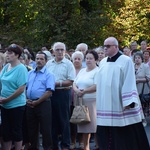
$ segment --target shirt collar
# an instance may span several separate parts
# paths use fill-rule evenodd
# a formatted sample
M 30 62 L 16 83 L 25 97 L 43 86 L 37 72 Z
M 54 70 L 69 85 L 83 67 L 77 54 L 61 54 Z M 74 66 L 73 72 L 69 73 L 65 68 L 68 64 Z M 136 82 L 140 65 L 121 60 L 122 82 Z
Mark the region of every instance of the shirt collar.
M 66 58 L 64 57 L 60 62 L 56 62 L 55 57 L 52 61 L 52 62 L 59 63 L 64 63 Z
M 107 58 L 107 62 L 114 62 L 122 55 L 119 51 L 117 54 L 110 58 L 110 57 Z
M 41 70 L 37 71 L 35 67 L 34 72 L 39 72 L 44 73 L 46 69 L 46 68 L 45 64 L 44 66 Z

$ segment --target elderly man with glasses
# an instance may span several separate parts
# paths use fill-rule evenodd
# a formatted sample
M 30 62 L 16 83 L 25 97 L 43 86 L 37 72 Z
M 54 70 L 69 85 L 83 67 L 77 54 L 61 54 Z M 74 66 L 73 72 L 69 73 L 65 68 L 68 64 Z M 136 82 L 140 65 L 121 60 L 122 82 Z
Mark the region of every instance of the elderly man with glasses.
M 66 48 L 65 44 L 61 42 L 56 42 L 55 44 L 54 42 L 53 49 L 55 54 L 55 58 L 47 62 L 47 67 L 50 71 L 54 73 L 56 80 L 55 84 L 56 88 L 55 91 L 52 96 L 52 130 L 53 148 L 54 150 L 58 150 L 59 148 L 58 144 L 59 140 L 58 137 L 61 136 L 61 146 L 62 150 L 69 150 L 70 144 L 70 126 L 69 122 L 70 114 L 70 100 L 71 88 L 73 81 L 75 77 L 75 69 L 71 61 L 65 58 L 65 54 Z

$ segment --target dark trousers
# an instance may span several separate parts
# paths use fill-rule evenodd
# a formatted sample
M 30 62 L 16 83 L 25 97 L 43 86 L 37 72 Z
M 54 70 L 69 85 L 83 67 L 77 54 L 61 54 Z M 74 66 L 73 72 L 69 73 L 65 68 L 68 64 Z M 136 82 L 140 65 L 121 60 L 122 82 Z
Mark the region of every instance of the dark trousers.
M 150 150 L 150 149 L 147 137 L 143 126 L 141 122 L 139 123 L 138 123 L 122 127 L 117 127 L 101 126 L 97 126 L 97 139 L 99 147 L 100 150 Z
M 8 109 L 6 109 L 2 107 L 1 110 L 2 127 L 2 135 L 3 139 L 5 142 L 10 141 L 16 141 L 14 142 L 22 141 L 23 137 L 22 132 L 22 126 L 23 116 L 25 108 L 25 106 L 21 106 L 19 107 Z
M 28 130 L 29 142 L 31 143 L 30 150 L 37 150 L 39 145 L 38 141 L 39 135 L 39 131 L 41 132 L 42 136 L 42 143 L 44 150 L 49 150 L 52 146 L 51 128 L 51 101 L 49 100 L 43 102 L 34 108 L 27 106 L 27 124 Z
M 69 121 L 70 117 L 70 90 L 55 90 L 52 97 L 52 135 L 53 145 L 54 145 L 53 149 L 58 149 L 58 144 L 59 140 L 58 137 L 60 134 L 61 138 L 61 147 L 64 148 L 68 148 L 69 150 L 70 144 L 70 125 Z

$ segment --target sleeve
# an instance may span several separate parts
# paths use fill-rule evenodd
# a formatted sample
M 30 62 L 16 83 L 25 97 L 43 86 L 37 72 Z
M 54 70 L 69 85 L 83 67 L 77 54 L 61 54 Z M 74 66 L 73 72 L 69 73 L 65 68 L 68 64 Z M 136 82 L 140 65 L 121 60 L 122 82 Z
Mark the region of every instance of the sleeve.
M 22 65 L 22 66 L 18 68 L 18 74 L 17 83 L 18 87 L 25 85 L 27 82 L 28 72 L 26 67 Z
M 97 82 L 97 77 L 98 69 L 97 69 L 94 75 L 94 83 L 96 86 Z
M 30 70 L 27 75 L 27 79 L 26 90 L 28 87 L 30 77 L 30 75 L 33 71 L 34 70 Z
M 47 74 L 46 86 L 46 90 L 49 90 L 54 91 L 55 89 L 55 79 L 54 74 L 50 73 Z
M 68 73 L 67 71 L 68 75 L 68 78 L 66 79 L 74 81 L 75 77 L 75 69 L 71 61 L 68 65 Z
M 146 65 L 148 64 L 144 65 L 145 69 L 145 74 L 148 80 L 150 81 L 150 69 L 148 65 Z
M 135 103 L 135 107 L 136 106 L 140 104 L 138 93 L 137 91 L 135 78 L 134 67 L 132 62 L 129 58 L 128 61 L 127 61 L 123 70 L 124 77 L 123 78 L 122 94 L 122 99 L 123 107 L 125 107 L 133 103 Z

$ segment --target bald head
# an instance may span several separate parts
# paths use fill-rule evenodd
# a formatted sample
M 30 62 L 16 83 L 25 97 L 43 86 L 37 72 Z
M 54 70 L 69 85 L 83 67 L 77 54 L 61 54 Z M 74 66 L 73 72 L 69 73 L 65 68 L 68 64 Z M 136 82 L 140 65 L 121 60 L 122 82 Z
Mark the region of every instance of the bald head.
M 113 56 L 116 54 L 117 54 L 118 50 L 119 52 L 118 45 L 118 40 L 117 39 L 113 37 L 111 37 L 107 38 L 104 42 L 104 48 L 106 56 L 112 57 Z
M 118 40 L 114 37 L 110 37 L 105 40 L 106 41 L 110 41 L 108 42 L 112 45 L 114 45 L 118 46 Z

